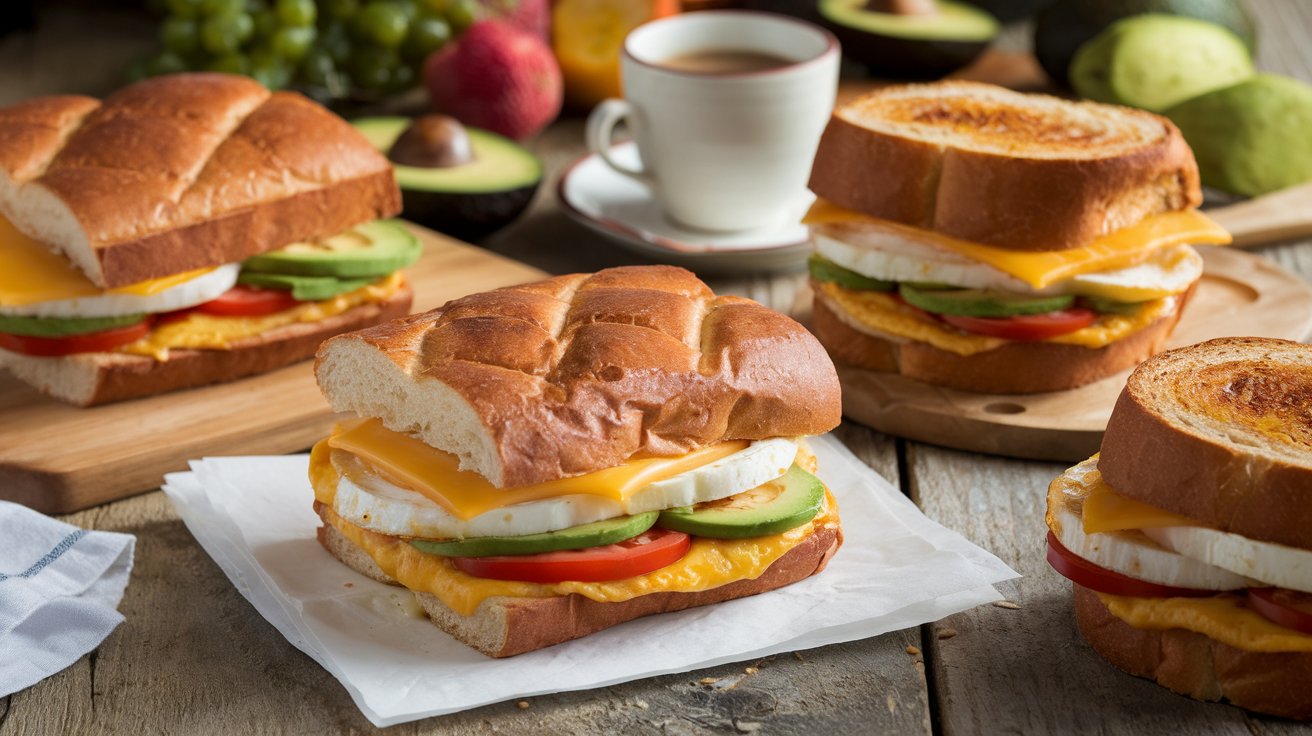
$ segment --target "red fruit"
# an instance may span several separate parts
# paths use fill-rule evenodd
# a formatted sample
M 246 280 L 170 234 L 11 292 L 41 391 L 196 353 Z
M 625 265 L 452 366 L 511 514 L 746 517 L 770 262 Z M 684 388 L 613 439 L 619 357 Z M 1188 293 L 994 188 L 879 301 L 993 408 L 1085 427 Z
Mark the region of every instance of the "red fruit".
M 500 18 L 519 28 L 536 34 L 546 42 L 550 42 L 550 30 L 551 10 L 549 0 L 479 0 L 484 12 L 484 17 Z
M 558 116 L 562 102 L 562 85 L 560 69 L 549 47 L 540 37 L 499 20 L 482 20 L 471 25 L 458 40 L 431 56 L 425 64 L 424 78 L 435 108 L 471 126 L 485 129 L 516 139 L 523 139 L 535 134 Z

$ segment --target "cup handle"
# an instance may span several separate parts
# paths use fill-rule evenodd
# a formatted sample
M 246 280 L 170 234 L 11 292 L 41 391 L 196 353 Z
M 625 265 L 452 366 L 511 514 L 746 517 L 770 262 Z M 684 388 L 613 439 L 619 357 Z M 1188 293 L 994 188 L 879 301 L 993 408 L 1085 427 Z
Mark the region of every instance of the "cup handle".
M 635 169 L 617 162 L 611 155 L 611 144 L 615 126 L 624 119 L 633 115 L 636 109 L 626 100 L 614 98 L 605 100 L 595 107 L 588 117 L 585 136 L 588 148 L 611 168 L 619 173 L 651 186 L 654 182 L 651 172 L 645 168 Z

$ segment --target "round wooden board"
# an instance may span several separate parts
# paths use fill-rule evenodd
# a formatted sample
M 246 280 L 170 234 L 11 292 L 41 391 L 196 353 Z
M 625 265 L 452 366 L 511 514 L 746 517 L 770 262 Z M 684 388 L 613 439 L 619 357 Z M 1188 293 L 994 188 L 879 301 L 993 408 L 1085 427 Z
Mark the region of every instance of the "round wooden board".
M 846 417 L 889 434 L 953 448 L 1029 459 L 1079 461 L 1097 452 L 1109 415 L 1130 371 L 1070 391 L 1025 395 L 979 394 L 937 387 L 896 375 L 838 365 Z M 1206 269 L 1197 291 L 1167 345 L 1172 348 L 1225 336 L 1261 336 L 1303 340 L 1312 332 L 1312 287 L 1299 277 L 1258 256 L 1230 248 L 1204 248 Z M 799 297 L 797 314 L 805 321 L 810 315 L 810 290 Z

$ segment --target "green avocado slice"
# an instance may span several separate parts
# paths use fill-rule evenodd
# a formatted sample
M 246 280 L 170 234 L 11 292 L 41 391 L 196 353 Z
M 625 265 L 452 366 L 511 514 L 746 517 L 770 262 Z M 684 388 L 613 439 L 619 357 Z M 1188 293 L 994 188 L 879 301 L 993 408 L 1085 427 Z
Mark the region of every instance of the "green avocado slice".
M 807 265 L 811 277 L 818 281 L 835 283 L 845 288 L 861 290 L 890 291 L 895 287 L 896 283 L 872 278 L 843 267 L 817 254 L 812 254 L 808 259 Z
M 22 316 L 16 315 L 0 315 L 0 333 L 39 337 L 62 337 L 94 333 L 137 324 L 145 318 L 145 314 L 130 314 L 121 316 L 77 318 Z
M 318 301 L 328 299 L 340 294 L 356 290 L 374 282 L 374 278 L 348 279 L 341 279 L 330 277 L 302 276 L 244 271 L 238 277 L 238 283 L 254 286 L 291 291 L 293 298 L 299 301 Z
M 917 289 L 907 284 L 902 284 L 898 292 L 904 301 L 911 305 L 932 313 L 959 316 L 988 317 L 1006 317 L 1030 314 L 1041 314 L 1066 309 L 1074 303 L 1074 296 L 1068 295 L 1034 297 L 1004 292 L 973 289 L 961 289 L 940 291 Z
M 798 526 L 815 517 L 821 509 L 825 488 L 820 479 L 794 464 L 781 478 L 727 498 L 660 512 L 659 525 L 664 528 L 708 538 L 747 538 L 779 533 Z
M 990 14 L 970 4 L 953 0 L 936 0 L 937 13 L 918 15 L 877 12 L 868 9 L 868 0 L 820 0 L 819 9 L 824 18 L 830 22 L 868 33 L 898 38 L 932 41 L 989 41 L 998 34 L 1000 25 Z
M 363 224 L 337 234 L 310 242 L 294 243 L 279 250 L 254 256 L 243 262 L 243 271 L 301 276 L 331 277 L 341 279 L 375 278 L 387 275 L 411 264 L 422 254 L 422 244 L 409 232 L 395 220 L 378 220 Z
M 658 512 L 653 511 L 634 515 L 609 519 L 550 532 L 518 536 L 506 536 L 474 537 L 451 541 L 412 540 L 411 545 L 422 552 L 448 557 L 480 557 L 510 555 L 525 555 L 556 551 L 579 549 L 614 544 L 639 535 L 651 528 L 657 520 Z

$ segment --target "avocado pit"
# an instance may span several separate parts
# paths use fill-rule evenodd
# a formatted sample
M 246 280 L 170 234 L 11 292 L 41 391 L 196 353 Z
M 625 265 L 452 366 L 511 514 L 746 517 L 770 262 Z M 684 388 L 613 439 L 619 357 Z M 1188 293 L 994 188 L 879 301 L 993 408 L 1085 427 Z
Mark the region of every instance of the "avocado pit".
M 446 168 L 464 165 L 475 160 L 470 137 L 462 124 L 453 118 L 443 115 L 432 114 L 418 117 L 406 127 L 393 143 L 387 153 L 388 158 L 395 163 L 421 168 Z

